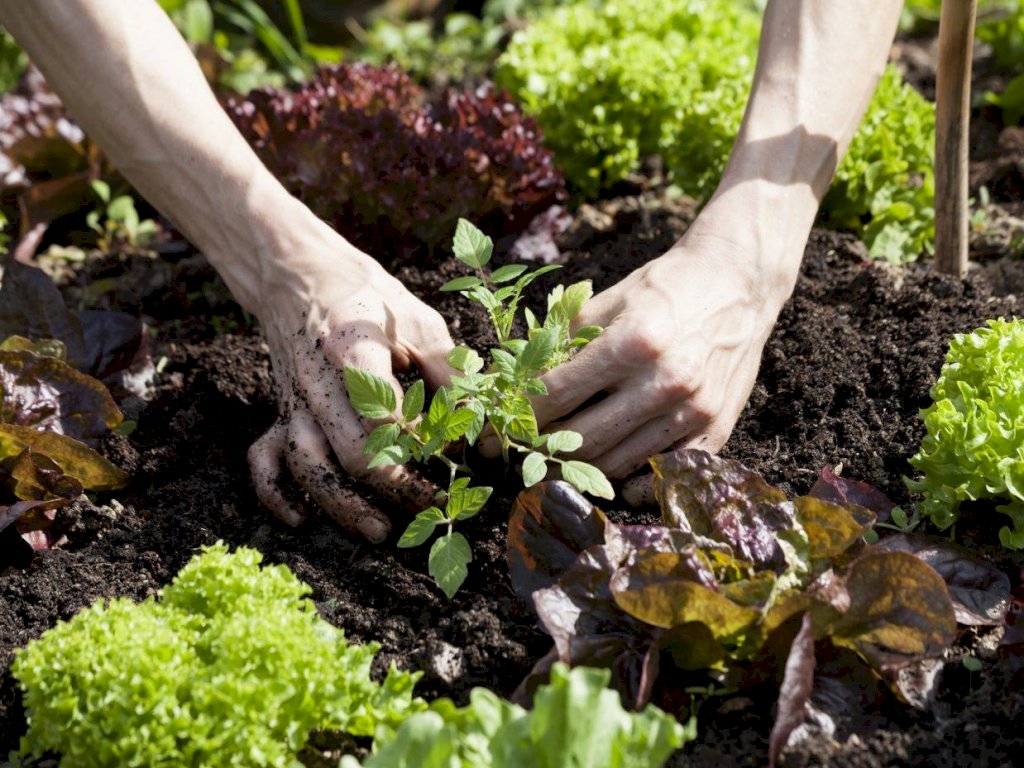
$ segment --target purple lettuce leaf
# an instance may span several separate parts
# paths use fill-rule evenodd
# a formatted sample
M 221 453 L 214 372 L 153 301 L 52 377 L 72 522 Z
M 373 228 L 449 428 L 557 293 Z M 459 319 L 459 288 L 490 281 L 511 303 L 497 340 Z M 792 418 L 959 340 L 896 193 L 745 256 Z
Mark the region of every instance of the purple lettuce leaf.
M 969 626 L 995 626 L 1003 623 L 1012 602 L 1009 577 L 992 563 L 980 557 L 967 548 L 956 544 L 947 539 L 916 534 L 900 534 L 884 538 L 877 545 L 881 549 L 912 554 L 936 570 L 945 582 L 952 600 L 957 622 Z

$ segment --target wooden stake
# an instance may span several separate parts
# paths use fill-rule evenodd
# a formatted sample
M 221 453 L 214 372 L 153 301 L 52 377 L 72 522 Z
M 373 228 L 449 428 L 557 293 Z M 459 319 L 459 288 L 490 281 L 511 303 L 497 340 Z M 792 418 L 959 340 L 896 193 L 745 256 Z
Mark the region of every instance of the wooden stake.
M 967 269 L 969 236 L 968 185 L 968 164 L 971 68 L 977 0 L 943 0 L 940 19 L 936 102 L 935 210 L 936 214 L 935 267 L 942 272 L 961 276 Z

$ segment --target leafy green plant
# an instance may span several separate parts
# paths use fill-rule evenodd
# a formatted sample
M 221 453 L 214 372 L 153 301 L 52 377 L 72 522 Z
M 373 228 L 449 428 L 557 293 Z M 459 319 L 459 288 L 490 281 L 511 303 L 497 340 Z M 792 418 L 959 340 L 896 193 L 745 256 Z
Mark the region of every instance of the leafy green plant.
M 158 224 L 152 219 L 140 219 L 132 196 L 126 193 L 113 196 L 110 185 L 101 180 L 94 180 L 91 184 L 93 190 L 102 205 L 87 214 L 86 224 L 99 235 L 98 244 L 101 250 L 108 252 L 114 250 L 119 244 L 135 248 L 145 248 L 158 232 Z
M 39 756 L 48 751 L 61 753 L 65 765 L 100 768 L 117 765 L 182 767 L 203 765 L 295 768 L 299 751 L 315 728 L 338 729 L 360 736 L 385 735 L 424 705 L 411 694 L 418 676 L 391 668 L 382 683 L 373 682 L 369 673 L 377 645 L 348 645 L 342 632 L 321 619 L 308 595 L 313 591 L 283 566 L 260 567 L 262 554 L 243 547 L 232 553 L 220 543 L 193 558 L 161 593 L 136 605 L 125 598 L 96 603 L 17 652 L 11 671 L 23 690 L 29 729 L 20 744 L 21 755 Z
M 733 691 L 778 680 L 783 670 L 799 669 L 809 682 L 815 675 L 815 643 L 851 652 L 853 666 L 865 665 L 872 673 L 835 683 L 856 688 L 856 680 L 882 678 L 895 686 L 898 670 L 925 657 L 941 655 L 955 638 L 955 612 L 946 583 L 937 572 L 911 553 L 868 546 L 861 539 L 876 517 L 862 503 L 874 503 L 871 493 L 835 478 L 816 494 L 791 499 L 742 464 L 693 449 L 653 457 L 655 494 L 662 511 L 662 525 L 618 525 L 563 482 L 547 482 L 520 494 L 509 520 L 508 557 L 513 588 L 533 608 L 555 645 L 521 687 L 528 691 L 545 677 L 554 662 L 612 668 L 612 683 L 630 707 L 665 701 L 692 712 L 693 701 L 686 690 L 704 691 L 710 684 Z M 810 685 L 781 687 L 778 710 L 801 712 L 812 690 Z M 796 722 L 780 717 L 775 727 L 792 729 Z
M 313 45 L 309 40 L 299 0 L 281 0 L 281 6 L 288 20 L 290 35 L 280 28 L 261 5 L 253 0 L 225 0 L 221 2 L 206 0 L 160 0 L 161 5 L 196 52 L 210 80 L 220 87 L 243 94 L 254 88 L 266 86 L 281 87 L 287 82 L 300 82 L 310 77 L 318 64 L 340 61 L 341 49 Z
M 458 709 L 447 698 L 433 702 L 428 711 L 412 715 L 391 738 L 376 740 L 374 753 L 363 765 L 367 768 L 510 768 L 530 766 L 538 768 L 658 768 L 683 743 L 694 738 L 693 724 L 684 729 L 669 715 L 650 705 L 638 714 L 624 710 L 616 693 L 607 688 L 609 673 L 604 670 L 581 668 L 569 670 L 563 665 L 553 667 L 550 684 L 541 687 L 529 712 L 483 688 L 473 689 L 468 706 Z M 347 756 L 339 768 L 358 768 L 359 762 Z
M 759 18 L 751 3 L 721 0 L 681 3 L 668 0 L 607 0 L 603 3 L 575 2 L 537 17 L 530 26 L 516 33 L 498 63 L 496 81 L 510 89 L 538 121 L 567 179 L 584 195 L 592 195 L 627 175 L 645 156 L 661 154 L 672 182 L 691 195 L 707 198 L 719 180 L 740 125 L 753 74 L 759 34 Z M 932 198 L 933 108 L 890 68 L 871 102 L 862 125 L 837 173 L 836 183 L 823 209 L 832 225 L 861 231 L 874 257 L 909 262 L 929 248 L 934 231 Z
M 419 81 L 442 87 L 463 82 L 468 79 L 479 80 L 489 71 L 497 57 L 499 44 L 505 34 L 504 28 L 499 24 L 464 13 L 453 13 L 445 17 L 443 31 L 435 34 L 431 22 L 425 20 L 395 21 L 385 18 L 378 19 L 367 31 L 363 46 L 355 52 L 356 58 L 380 65 L 392 61 Z
M 919 449 L 909 463 L 923 474 L 918 480 L 906 480 L 907 488 L 925 495 L 918 509 L 942 530 L 957 522 L 961 502 L 988 499 L 1006 501 L 995 509 L 1009 516 L 1011 524 L 1000 529 L 999 538 L 1004 546 L 1017 549 L 1024 548 L 1024 459 L 1019 448 L 1024 437 L 1024 321 L 994 319 L 971 333 L 954 336 L 939 376 L 931 390 L 932 404 L 921 412 L 926 432 Z
M 601 333 L 599 327 L 589 326 L 570 332 L 571 323 L 593 292 L 588 281 L 554 289 L 548 297 L 547 314 L 543 321 L 526 309 L 527 339 L 513 338 L 513 326 L 524 289 L 538 277 L 558 267 L 551 265 L 530 272 L 525 265 L 505 265 L 491 272 L 487 269 L 493 250 L 492 240 L 463 218 L 459 220 L 454 239 L 454 254 L 476 273 L 448 281 L 441 290 L 455 291 L 486 308 L 499 342 L 489 353 L 490 363 L 485 370 L 484 357 L 467 346 L 458 346 L 449 354 L 448 363 L 462 374 L 453 376 L 451 386 L 439 388 L 426 408 L 424 381 L 418 380 L 405 391 L 399 412 L 395 391 L 389 382 L 368 372 L 347 366 L 343 375 L 352 405 L 363 418 L 386 421 L 369 435 L 363 451 L 372 457 L 370 468 L 435 459 L 449 468 L 450 476 L 443 507 L 435 505 L 419 513 L 399 539 L 399 547 L 413 547 L 426 542 L 438 527 L 445 531 L 431 546 L 428 571 L 450 599 L 466 578 L 472 549 L 464 536 L 453 529 L 456 523 L 476 515 L 488 500 L 493 488 L 469 485 L 470 468 L 448 456 L 457 444 L 474 445 L 486 426 L 490 427 L 507 462 L 512 451 L 523 455 L 523 483 L 528 487 L 542 480 L 551 468 L 557 468 L 564 479 L 583 492 L 610 499 L 615 494 L 606 477 L 595 466 L 563 456 L 582 447 L 582 435 L 566 430 L 540 435 L 530 397 L 548 393 L 539 377 Z
M 28 64 L 27 56 L 7 32 L 0 27 L 0 94 L 14 87 Z

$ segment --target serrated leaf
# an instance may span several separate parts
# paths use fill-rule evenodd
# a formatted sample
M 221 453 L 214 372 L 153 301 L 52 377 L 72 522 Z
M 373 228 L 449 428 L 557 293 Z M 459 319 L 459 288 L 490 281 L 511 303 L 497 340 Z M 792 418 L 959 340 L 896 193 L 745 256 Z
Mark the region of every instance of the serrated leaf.
M 405 394 L 402 405 L 402 414 L 405 421 L 410 422 L 416 419 L 420 414 L 423 408 L 425 400 L 425 386 L 423 380 L 421 379 L 413 383 Z
M 474 445 L 486 423 L 486 410 L 484 404 L 479 401 L 475 400 L 466 405 L 466 409 L 472 413 L 474 417 L 472 422 L 466 429 L 464 435 L 466 442 L 470 445 Z
M 510 264 L 501 267 L 491 274 L 490 278 L 493 283 L 504 283 L 515 279 L 525 272 L 528 266 L 519 264 Z
M 392 445 L 381 450 L 368 464 L 368 469 L 375 469 L 381 467 L 404 464 L 411 456 L 409 450 L 401 445 Z
M 530 487 L 543 480 L 547 473 L 547 465 L 545 456 L 537 452 L 531 452 L 527 456 L 523 463 L 522 470 L 522 476 L 524 487 Z
M 569 430 L 563 430 L 552 433 L 548 436 L 547 447 L 550 454 L 561 452 L 568 453 L 578 450 L 583 444 L 583 436 L 577 432 Z
M 19 455 L 27 448 L 38 454 L 44 455 L 57 464 L 63 472 L 77 480 L 88 490 L 112 490 L 124 487 L 130 477 L 98 453 L 78 441 L 52 431 L 38 431 L 34 429 L 11 424 L 0 424 L 0 460 Z
M 395 444 L 401 434 L 401 430 L 398 424 L 394 423 L 388 423 L 376 427 L 369 435 L 363 447 L 363 453 L 366 455 L 374 455 Z
M 458 409 L 451 414 L 447 421 L 444 431 L 444 435 L 447 440 L 452 441 L 458 440 L 464 436 L 477 420 L 477 414 L 468 408 L 464 407 Z
M 448 354 L 447 361 L 450 366 L 464 373 L 471 374 L 479 372 L 483 367 L 483 360 L 479 354 L 474 350 L 464 345 L 459 345 L 452 349 Z
M 614 491 L 609 481 L 599 469 L 587 463 L 575 460 L 563 462 L 562 467 L 562 478 L 582 492 L 589 493 L 600 498 L 614 499 Z
M 582 346 L 600 336 L 603 331 L 602 326 L 592 325 L 580 327 L 576 332 L 572 343 L 576 346 Z
M 344 370 L 346 389 L 352 406 L 361 416 L 371 419 L 383 419 L 390 418 L 394 412 L 397 404 L 395 392 L 390 383 L 377 375 L 347 365 Z
M 564 295 L 557 305 L 559 312 L 566 322 L 571 323 L 574 318 L 578 315 L 587 301 L 592 297 L 593 293 L 592 285 L 590 281 L 584 281 L 574 284 L 565 289 Z
M 544 369 L 549 363 L 552 357 L 557 340 L 557 334 L 551 329 L 541 329 L 534 332 L 517 359 L 517 373 L 524 378 L 534 375 Z
M 548 394 L 548 390 L 546 384 L 540 379 L 531 379 L 524 384 L 524 392 L 529 395 L 540 396 L 544 396 Z
M 538 428 L 535 414 L 529 399 L 524 396 L 518 396 L 508 403 L 505 422 L 505 431 L 514 439 L 531 444 L 538 434 Z
M 453 490 L 449 495 L 445 511 L 449 518 L 458 520 L 467 519 L 477 514 L 483 507 L 492 494 L 493 488 L 484 486 L 468 487 Z
M 456 257 L 461 261 L 474 269 L 481 269 L 489 262 L 493 249 L 493 241 L 467 219 L 459 218 L 453 241 L 453 250 Z
M 437 539 L 432 546 L 428 558 L 428 572 L 449 599 L 453 597 L 465 580 L 468 574 L 467 564 L 473 560 L 470 545 L 463 535 L 457 532 L 453 532 L 448 535 Z
M 409 548 L 418 546 L 426 541 L 433 532 L 437 525 L 447 522 L 444 514 L 438 507 L 431 507 L 418 513 L 403 533 L 396 545 L 401 548 Z
M 441 292 L 450 292 L 468 290 L 482 285 L 482 281 L 477 276 L 461 276 L 445 282 L 440 288 Z
M 503 378 L 509 380 L 514 380 L 516 371 L 516 360 L 514 356 L 506 351 L 501 349 L 492 349 L 490 352 L 495 371 Z

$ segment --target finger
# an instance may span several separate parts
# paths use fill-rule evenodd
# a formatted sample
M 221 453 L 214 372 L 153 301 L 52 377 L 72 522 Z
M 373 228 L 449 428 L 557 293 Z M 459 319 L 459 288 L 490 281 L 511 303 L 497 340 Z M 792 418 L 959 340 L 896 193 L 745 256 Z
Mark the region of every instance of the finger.
M 447 326 L 440 314 L 432 313 L 433 317 L 422 324 L 417 330 L 415 343 L 408 348 L 407 354 L 422 372 L 427 383 L 434 389 L 451 384 L 451 377 L 456 371 L 449 366 L 447 360 L 448 354 L 454 346 Z
M 606 337 L 602 336 L 586 346 L 572 359 L 558 366 L 541 377 L 547 389 L 547 394 L 533 398 L 534 411 L 540 428 L 571 413 L 595 395 L 611 388 L 622 378 L 622 373 L 615 361 L 605 351 L 610 345 L 604 342 Z
M 397 465 L 372 469 L 368 467 L 371 457 L 364 454 L 363 450 L 368 434 L 363 421 L 351 406 L 339 381 L 320 378 L 299 381 L 305 394 L 309 412 L 320 427 L 341 467 L 359 481 L 368 485 L 383 497 L 409 511 L 419 511 L 431 505 L 439 488 L 404 466 Z
M 711 420 L 707 413 L 691 405 L 686 405 L 670 416 L 653 419 L 621 442 L 607 453 L 590 461 L 608 476 L 614 478 L 625 477 L 646 464 L 650 456 L 663 452 L 679 440 L 679 436 L 698 435 L 702 432 Z
M 577 432 L 583 436 L 584 442 L 581 448 L 573 454 L 573 458 L 588 461 L 606 454 L 622 443 L 623 436 L 630 435 L 660 415 L 654 410 L 661 403 L 650 383 L 632 387 L 628 381 L 617 391 L 564 422 L 549 425 L 549 430 L 569 430 Z M 686 424 L 681 424 L 674 432 L 666 435 L 665 446 L 687 435 Z M 661 420 L 668 426 L 673 420 L 662 416 Z M 679 405 L 672 403 L 673 409 Z
M 287 441 L 287 427 L 282 423 L 278 422 L 252 444 L 248 452 L 248 461 L 252 478 L 258 498 L 263 505 L 272 511 L 275 516 L 288 525 L 297 526 L 305 520 L 308 513 L 299 504 L 289 501 L 281 490 L 284 458 Z
M 386 538 L 390 530 L 390 522 L 386 515 L 345 485 L 342 476 L 335 467 L 329 442 L 320 427 L 308 411 L 299 409 L 293 412 L 288 428 L 287 451 L 286 455 L 289 468 L 296 480 L 309 494 L 321 509 L 344 528 L 359 533 L 373 543 L 380 543 Z

